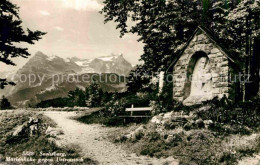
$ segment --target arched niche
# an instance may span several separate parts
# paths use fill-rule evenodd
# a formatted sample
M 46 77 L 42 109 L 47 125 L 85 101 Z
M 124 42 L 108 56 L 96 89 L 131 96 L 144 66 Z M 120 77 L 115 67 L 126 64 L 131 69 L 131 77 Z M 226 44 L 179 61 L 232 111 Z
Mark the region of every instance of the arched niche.
M 187 70 L 187 81 L 185 82 L 184 93 L 184 99 L 186 99 L 189 97 L 203 97 L 206 95 L 211 95 L 212 93 L 212 83 L 211 70 L 210 61 L 206 53 L 202 51 L 196 51 L 192 56 L 189 62 Z

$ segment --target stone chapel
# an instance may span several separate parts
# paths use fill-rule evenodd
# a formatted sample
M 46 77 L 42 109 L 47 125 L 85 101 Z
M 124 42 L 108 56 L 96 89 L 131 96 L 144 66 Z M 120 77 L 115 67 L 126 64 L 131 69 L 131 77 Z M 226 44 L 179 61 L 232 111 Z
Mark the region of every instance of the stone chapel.
M 238 97 L 239 93 L 239 83 L 237 77 L 239 72 L 239 68 L 235 59 L 228 53 L 224 47 L 219 44 L 208 29 L 199 26 L 195 31 L 192 36 L 186 44 L 182 51 L 176 59 L 171 63 L 170 68 L 172 70 L 173 78 L 173 99 L 180 102 L 183 102 L 184 105 L 191 105 L 201 103 L 201 102 L 213 99 L 215 97 L 221 98 L 225 96 L 230 100 L 234 100 Z M 224 46 L 228 48 L 228 45 Z

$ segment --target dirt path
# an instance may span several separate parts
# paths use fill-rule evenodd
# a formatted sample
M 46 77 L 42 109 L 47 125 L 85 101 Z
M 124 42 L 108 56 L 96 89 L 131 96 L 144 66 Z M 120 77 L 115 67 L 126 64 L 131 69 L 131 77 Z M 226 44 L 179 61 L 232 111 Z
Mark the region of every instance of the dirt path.
M 256 155 L 255 155 L 251 157 L 246 157 L 239 161 L 238 164 L 239 165 L 260 165 L 260 155 L 258 154 Z
M 90 158 L 97 161 L 101 164 L 109 164 L 116 165 L 127 164 L 131 165 L 138 164 L 142 164 L 146 165 L 151 164 L 157 165 L 164 164 L 167 162 L 170 164 L 175 165 L 177 161 L 172 158 L 162 159 L 151 158 L 143 156 L 138 156 L 133 153 L 128 153 L 119 146 L 121 145 L 116 145 L 110 142 L 105 138 L 109 132 L 115 128 L 110 128 L 104 127 L 100 125 L 90 125 L 81 123 L 76 121 L 69 118 L 77 114 L 74 112 L 54 112 L 48 111 L 43 113 L 52 119 L 53 119 L 64 132 L 64 135 L 60 135 L 61 140 L 59 142 L 64 145 L 71 144 L 76 144 L 81 147 L 82 155 Z

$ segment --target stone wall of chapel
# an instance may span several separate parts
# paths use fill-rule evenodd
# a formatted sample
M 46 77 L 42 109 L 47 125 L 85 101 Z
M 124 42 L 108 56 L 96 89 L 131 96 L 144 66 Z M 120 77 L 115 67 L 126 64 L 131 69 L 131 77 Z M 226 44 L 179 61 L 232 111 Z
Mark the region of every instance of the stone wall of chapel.
M 230 94 L 233 95 L 234 93 L 234 85 L 230 82 L 228 78 L 232 71 L 233 71 L 230 67 L 230 63 L 228 59 L 218 47 L 213 43 L 211 41 L 204 33 L 197 33 L 187 47 L 180 58 L 174 66 L 173 71 L 173 99 L 179 101 L 183 101 L 186 96 L 184 96 L 185 91 L 185 82 L 188 81 L 187 75 L 187 71 L 189 63 L 192 57 L 196 52 L 201 51 L 205 52 L 208 57 L 210 62 L 211 72 L 213 86 L 213 92 L 212 92 L 214 96 L 218 96 L 220 98 L 225 95 L 229 98 L 231 98 Z

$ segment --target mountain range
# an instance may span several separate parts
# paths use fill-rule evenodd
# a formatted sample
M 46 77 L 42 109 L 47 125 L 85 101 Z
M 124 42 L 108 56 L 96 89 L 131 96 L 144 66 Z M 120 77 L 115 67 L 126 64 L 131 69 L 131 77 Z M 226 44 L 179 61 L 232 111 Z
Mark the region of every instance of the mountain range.
M 41 101 L 61 97 L 66 97 L 68 92 L 77 88 L 85 89 L 93 81 L 98 82 L 104 91 L 110 92 L 119 91 L 123 91 L 126 89 L 125 84 L 125 76 L 127 76 L 133 68 L 131 64 L 121 55 L 113 55 L 95 58 L 93 59 L 82 59 L 75 57 L 65 59 L 58 56 L 48 56 L 41 52 L 37 52 L 24 66 L 17 71 L 13 72 L 0 72 L 0 77 L 17 82 L 15 86 L 8 86 L 3 90 L 1 90 L 1 95 L 6 95 L 12 104 L 18 107 L 22 107 L 35 104 Z M 76 80 L 77 77 L 77 81 L 70 81 L 72 80 Z
M 132 69 L 132 65 L 127 61 L 125 59 L 122 55 L 115 55 L 100 57 L 92 59 L 80 59 L 76 57 L 68 58 L 64 59 L 58 56 L 48 56 L 44 54 L 41 52 L 37 52 L 18 72 L 19 74 L 30 73 L 58 74 L 66 72 L 67 73 L 115 73 L 121 75 L 128 75 L 129 73 Z

